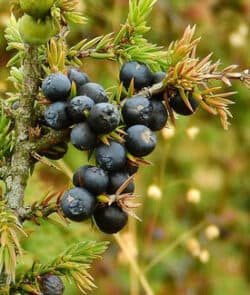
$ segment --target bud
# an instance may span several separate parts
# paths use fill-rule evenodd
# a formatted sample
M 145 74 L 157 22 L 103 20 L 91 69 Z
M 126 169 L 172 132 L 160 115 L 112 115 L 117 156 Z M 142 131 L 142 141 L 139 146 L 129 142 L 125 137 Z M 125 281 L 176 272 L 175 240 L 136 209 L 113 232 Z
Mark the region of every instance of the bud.
M 201 194 L 199 190 L 194 188 L 190 188 L 187 193 L 186 196 L 186 198 L 188 202 L 196 204 L 199 203 L 201 198 Z
M 203 263 L 204 263 L 204 264 L 208 262 L 210 258 L 210 254 L 208 250 L 206 249 L 205 249 L 201 251 L 199 256 L 199 260 Z
M 200 254 L 201 248 L 200 250 L 200 245 L 199 241 L 195 238 L 190 238 L 186 243 L 186 247 L 189 252 L 195 257 L 199 256 Z
M 175 135 L 175 128 L 173 127 L 167 127 L 162 129 L 162 134 L 163 138 L 167 140 L 173 138 Z
M 150 185 L 148 188 L 147 192 L 147 196 L 152 199 L 156 200 L 160 200 L 162 197 L 162 192 L 160 188 L 156 185 Z
M 206 227 L 205 232 L 205 236 L 206 236 L 208 240 L 212 240 L 218 238 L 220 234 L 220 232 L 219 228 L 215 225 L 210 225 Z

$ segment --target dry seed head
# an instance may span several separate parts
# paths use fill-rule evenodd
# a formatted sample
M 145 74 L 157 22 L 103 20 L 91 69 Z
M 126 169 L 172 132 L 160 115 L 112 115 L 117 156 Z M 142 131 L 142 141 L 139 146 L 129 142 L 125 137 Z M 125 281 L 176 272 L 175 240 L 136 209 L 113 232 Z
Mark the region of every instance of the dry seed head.
M 199 241 L 195 238 L 191 238 L 187 240 L 186 245 L 187 250 L 192 254 L 192 256 L 196 257 L 200 256 L 201 249 Z
M 187 193 L 186 195 L 186 199 L 188 202 L 196 204 L 200 202 L 201 196 L 201 194 L 199 190 L 194 188 L 190 188 Z
M 156 185 L 150 185 L 148 188 L 147 192 L 147 196 L 152 199 L 157 200 L 161 200 L 162 196 L 162 192 L 160 188 L 161 187 L 159 187 Z
M 212 240 L 218 238 L 220 234 L 220 232 L 219 228 L 215 225 L 210 225 L 206 227 L 205 231 L 205 235 L 208 240 Z
M 208 250 L 206 249 L 202 249 L 204 250 L 201 250 L 199 257 L 200 262 L 204 263 L 204 264 L 208 262 L 210 258 L 210 254 Z

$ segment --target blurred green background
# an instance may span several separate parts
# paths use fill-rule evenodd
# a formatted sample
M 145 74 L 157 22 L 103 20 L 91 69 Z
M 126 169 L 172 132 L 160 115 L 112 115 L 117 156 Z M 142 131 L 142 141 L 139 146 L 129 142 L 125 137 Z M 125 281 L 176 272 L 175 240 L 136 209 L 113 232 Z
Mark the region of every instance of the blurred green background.
M 250 92 L 236 81 L 231 89 L 239 92 L 234 97 L 235 103 L 231 109 L 234 117 L 228 132 L 222 129 L 219 119 L 200 110 L 191 118 L 178 118 L 175 131 L 170 127 L 158 135 L 159 143 L 155 152 L 149 158 L 155 165 L 141 169 L 136 179 L 137 192 L 141 197 L 142 205 L 137 213 L 143 221 L 130 220 L 130 224 L 122 234 L 128 248 L 143 271 L 157 255 L 169 249 L 168 254 L 144 274 L 156 295 L 245 295 L 250 294 L 250 183 L 249 175 L 250 137 Z M 179 39 L 188 24 L 197 24 L 196 36 L 202 36 L 198 52 L 202 58 L 212 51 L 214 60 L 221 59 L 223 66 L 230 64 L 239 64 L 242 69 L 250 66 L 250 0 L 159 0 L 150 18 L 152 29 L 147 36 L 150 40 L 164 46 L 168 45 L 172 40 Z M 28 266 L 32 259 L 47 262 L 73 242 L 91 239 L 112 241 L 104 259 L 96 262 L 91 272 L 95 279 L 98 288 L 91 293 L 98 295 L 120 295 L 125 294 L 136 295 L 145 294 L 125 257 L 113 237 L 101 234 L 88 223 L 80 224 L 71 224 L 66 227 L 46 223 L 42 223 L 40 227 L 27 223 L 28 228 L 34 231 L 29 240 L 23 243 L 27 254 L 25 262 Z M 79 7 L 90 19 L 86 26 L 72 26 L 72 32 L 68 39 L 70 45 L 82 38 L 90 38 L 113 31 L 118 31 L 121 22 L 125 20 L 129 2 L 125 0 L 81 0 Z M 38 199 L 48 191 L 56 191 L 64 188 L 70 181 L 64 174 L 39 164 L 30 180 L 27 190 L 27 203 Z M 114 63 L 86 59 L 83 68 L 89 75 L 91 79 L 108 87 L 118 82 L 118 68 Z M 8 73 L 6 64 L 12 53 L 5 51 L 6 44 L 3 31 L 9 17 L 8 1 L 0 0 L 0 94 L 3 94 L 12 87 L 6 80 Z M 74 170 L 86 162 L 86 156 L 71 147 L 64 160 L 70 170 Z M 192 228 L 206 218 L 216 227 L 203 228 L 192 236 L 188 234 Z M 67 283 L 65 294 L 80 294 L 73 286 Z M 186 240 L 175 248 L 173 244 L 183 233 L 187 234 Z M 218 229 L 221 235 L 216 239 L 210 239 L 217 234 Z

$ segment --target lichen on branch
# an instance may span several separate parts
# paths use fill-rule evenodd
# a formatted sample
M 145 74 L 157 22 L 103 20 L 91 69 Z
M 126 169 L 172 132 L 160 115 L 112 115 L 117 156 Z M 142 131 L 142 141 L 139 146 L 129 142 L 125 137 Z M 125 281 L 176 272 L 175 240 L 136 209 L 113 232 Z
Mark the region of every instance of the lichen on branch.
M 23 83 L 21 93 L 19 100 L 19 107 L 16 113 L 15 124 L 16 142 L 9 166 L 8 174 L 6 178 L 6 182 L 7 190 L 6 197 L 9 207 L 15 210 L 22 207 L 26 185 L 30 174 L 30 170 L 33 165 L 33 160 L 31 156 L 32 146 L 29 137 L 29 131 L 30 127 L 34 126 L 36 120 L 35 116 L 34 107 L 35 100 L 38 92 L 41 74 L 41 66 L 38 57 L 38 47 L 26 45 L 25 48 L 25 52 L 23 62 Z

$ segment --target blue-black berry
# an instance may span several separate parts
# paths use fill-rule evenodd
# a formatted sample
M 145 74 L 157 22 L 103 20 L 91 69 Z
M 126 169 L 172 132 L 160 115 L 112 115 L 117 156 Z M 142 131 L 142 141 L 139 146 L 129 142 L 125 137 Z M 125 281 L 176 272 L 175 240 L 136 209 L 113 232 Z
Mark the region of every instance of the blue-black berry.
M 127 223 L 128 219 L 128 217 L 127 213 L 122 210 L 118 205 L 114 203 L 110 206 L 101 207 L 97 208 L 94 212 L 94 217 L 96 224 L 101 231 L 108 234 L 113 234 L 118 232 L 122 229 L 124 228 Z
M 108 183 L 109 185 L 109 178 L 108 173 L 101 168 L 95 166 L 88 165 L 81 167 L 74 173 L 73 178 L 73 182 L 75 186 L 78 186 L 86 188 L 87 190 L 96 195 L 98 195 L 107 191 Z
M 168 117 L 168 113 L 165 106 L 164 105 L 161 101 L 157 100 L 151 100 L 151 103 L 153 107 L 153 110 L 150 122 L 150 124 L 148 124 L 148 126 L 151 130 L 156 131 L 161 130 L 166 125 Z
M 62 295 L 64 291 L 64 285 L 60 277 L 52 274 L 47 274 L 43 276 L 42 276 L 40 280 L 40 287 L 43 295 Z
M 90 127 L 87 122 L 83 122 L 85 123 L 80 123 L 74 126 L 74 127 L 71 131 L 70 138 L 71 142 L 77 149 L 82 150 L 88 150 L 92 149 L 96 147 L 97 140 L 97 136 L 96 135 Z
M 150 100 L 144 97 L 140 96 L 135 96 L 137 97 L 128 98 L 122 108 L 122 112 L 123 118 L 126 124 L 129 126 L 137 124 L 149 125 L 152 115 L 153 111 L 153 107 Z
M 44 114 L 44 119 L 46 124 L 50 127 L 56 130 L 64 129 L 70 126 L 71 122 L 68 116 L 67 111 L 67 105 L 69 105 L 65 102 L 58 101 L 58 102 L 53 103 L 48 106 L 47 107 Z
M 107 102 L 108 100 L 107 93 L 106 93 L 104 88 L 99 84 L 91 82 L 89 82 L 79 87 L 78 91 L 78 95 L 85 95 L 89 97 L 96 103 Z
M 16 101 L 12 104 L 11 109 L 16 110 L 18 109 L 20 105 L 20 101 L 18 100 Z
M 170 105 L 177 114 L 180 114 L 185 116 L 192 115 L 198 107 L 199 106 L 199 102 L 194 98 L 193 98 L 191 93 L 188 93 L 188 99 L 190 104 L 191 104 L 193 111 L 193 112 L 190 110 L 184 102 L 182 98 L 179 94 L 176 95 L 170 99 Z
M 90 167 L 92 167 L 92 165 L 84 165 L 86 166 L 82 166 L 77 169 L 73 175 L 73 180 L 72 180 L 74 185 L 78 187 L 83 187 L 84 183 L 83 184 L 83 179 L 82 175 L 83 175 L 85 170 Z
M 159 72 L 154 73 L 153 76 L 152 80 L 152 84 L 160 83 L 161 82 L 165 79 L 167 74 L 164 72 L 159 71 Z
M 109 145 L 106 145 L 102 143 L 96 148 L 95 152 L 95 156 L 97 164 L 102 168 L 107 171 L 117 171 L 123 168 L 126 162 L 126 152 L 125 147 L 121 144 L 117 142 L 113 141 L 110 141 Z
M 81 86 L 89 82 L 89 78 L 86 73 L 80 71 L 79 69 L 75 68 L 70 68 L 68 71 L 68 76 L 71 82 L 75 82 L 77 89 L 78 90 L 80 86 Z
M 164 72 L 157 72 L 153 74 L 153 77 L 152 84 L 154 84 L 162 82 L 166 76 L 166 73 Z M 157 100 L 162 100 L 164 99 L 163 94 L 163 92 L 161 92 L 152 96 L 152 99 Z
M 109 103 L 99 103 L 95 105 L 94 105 L 90 112 L 88 119 L 88 122 L 93 130 L 97 133 L 100 134 L 105 134 L 110 132 L 114 130 L 119 125 L 120 121 L 120 115 L 119 111 L 117 107 Z
M 114 194 L 117 190 L 130 176 L 127 171 L 120 171 L 116 172 L 110 173 L 109 178 L 109 182 L 108 193 L 110 194 Z M 132 179 L 131 181 L 127 186 L 122 192 L 123 193 L 133 193 L 135 188 L 134 182 Z
M 42 83 L 42 90 L 45 97 L 52 101 L 61 101 L 65 100 L 69 97 L 71 90 L 71 83 L 67 76 L 61 73 L 53 73 L 46 77 L 44 81 Z
M 125 169 L 125 170 L 130 176 L 138 172 L 139 166 L 133 163 L 130 163 L 128 160 L 127 162 L 124 169 Z
M 68 108 L 67 107 L 68 114 L 70 118 L 74 123 L 78 123 L 83 122 L 86 118 L 84 113 L 85 111 L 89 112 L 90 110 L 94 105 L 95 104 L 93 100 L 87 96 L 77 96 L 73 98 L 69 101 Z
M 156 145 L 156 135 L 147 127 L 143 125 L 134 125 L 127 129 L 126 144 L 126 146 L 129 152 L 133 155 L 139 157 L 143 157 L 151 153 L 154 149 Z
M 148 66 L 146 64 L 140 63 L 136 61 L 131 61 L 126 63 L 125 63 L 122 67 L 120 71 L 120 81 L 124 83 L 122 84 L 128 89 L 133 78 L 134 80 L 134 85 L 135 89 L 139 90 L 143 88 L 143 87 L 147 87 L 151 85 L 152 83 L 152 73 Z
M 61 207 L 63 212 L 66 217 L 74 221 L 82 221 L 88 219 L 92 214 L 95 208 L 96 204 L 96 197 L 87 190 L 83 188 L 76 187 L 65 192 L 61 201 Z

